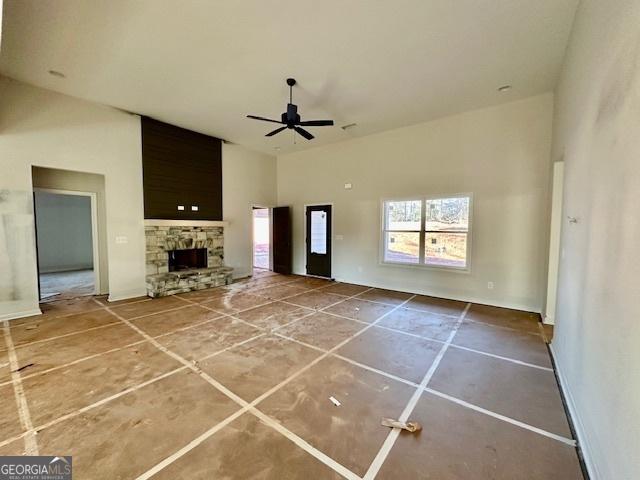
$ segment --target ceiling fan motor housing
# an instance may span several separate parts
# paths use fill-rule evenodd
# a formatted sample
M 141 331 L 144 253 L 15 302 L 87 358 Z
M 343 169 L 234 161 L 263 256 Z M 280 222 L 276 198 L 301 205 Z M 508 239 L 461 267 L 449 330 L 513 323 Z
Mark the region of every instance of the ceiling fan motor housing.
M 301 118 L 297 111 L 297 105 L 290 103 L 288 103 L 287 107 L 287 111 L 281 115 L 281 121 L 286 124 L 287 124 L 288 128 L 293 128 L 293 125 L 300 122 Z

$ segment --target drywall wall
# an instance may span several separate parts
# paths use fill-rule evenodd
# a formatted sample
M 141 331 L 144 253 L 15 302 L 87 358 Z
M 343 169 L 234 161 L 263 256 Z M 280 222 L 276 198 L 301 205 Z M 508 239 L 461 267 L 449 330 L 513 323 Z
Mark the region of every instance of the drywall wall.
M 0 158 L 2 173 L 0 177 L 0 304 L 0 318 L 10 318 L 38 312 L 35 241 L 32 193 L 32 165 L 105 175 L 105 187 L 108 266 L 110 297 L 117 299 L 144 294 L 144 255 L 145 247 L 143 219 L 140 120 L 137 116 L 23 84 L 6 78 L 0 78 Z
M 304 221 L 304 204 L 329 202 L 334 204 L 333 274 L 337 279 L 369 285 L 536 311 L 540 311 L 546 285 L 546 267 L 548 243 L 548 203 L 552 109 L 553 99 L 551 93 L 508 104 L 465 113 L 430 122 L 278 157 L 278 204 L 293 206 L 294 256 L 294 272 L 305 272 Z M 405 198 L 417 195 L 455 194 L 464 192 L 473 193 L 473 219 L 471 271 L 467 273 L 379 264 L 381 199 Z M 348 181 L 354 186 L 349 191 L 343 187 Z M 488 282 L 494 282 L 494 289 L 488 290 Z
M 32 181 L 35 188 L 53 189 L 71 191 L 90 192 L 95 193 L 96 199 L 97 228 L 98 232 L 98 251 L 100 286 L 100 294 L 109 294 L 107 236 L 105 190 L 105 180 L 104 175 L 83 173 L 51 168 L 32 167 Z
M 41 273 L 88 269 L 93 269 L 93 252 L 91 206 L 91 196 L 66 195 L 37 191 L 34 198 L 36 214 L 38 266 Z
M 252 274 L 252 206 L 274 207 L 276 203 L 276 158 L 265 154 L 255 152 L 234 144 L 224 143 L 222 152 L 223 168 L 223 220 L 230 222 L 224 231 L 224 246 L 225 264 L 234 268 L 234 277 L 238 279 Z
M 578 9 L 556 97 L 553 151 L 554 160 L 564 159 L 564 219 L 562 227 L 555 331 L 552 346 L 565 393 L 568 399 L 585 457 L 593 479 L 630 480 L 640 478 L 640 315 L 640 252 L 637 245 L 640 234 L 640 122 L 640 3 L 636 0 L 583 0 Z M 567 216 L 575 217 L 578 223 L 569 223 Z

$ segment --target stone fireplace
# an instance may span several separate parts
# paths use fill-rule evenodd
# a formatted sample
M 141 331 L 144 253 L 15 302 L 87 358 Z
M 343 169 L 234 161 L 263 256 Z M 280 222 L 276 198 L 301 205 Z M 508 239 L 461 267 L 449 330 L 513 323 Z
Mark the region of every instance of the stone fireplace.
M 158 297 L 229 284 L 232 280 L 232 268 L 224 267 L 223 228 L 227 222 L 209 221 L 145 220 L 146 252 L 146 274 L 147 294 L 152 297 Z

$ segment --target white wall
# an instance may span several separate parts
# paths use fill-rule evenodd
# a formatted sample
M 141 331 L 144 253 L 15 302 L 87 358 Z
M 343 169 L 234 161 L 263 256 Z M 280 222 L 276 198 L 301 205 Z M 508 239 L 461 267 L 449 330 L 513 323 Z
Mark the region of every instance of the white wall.
M 252 206 L 260 206 L 271 207 L 276 205 L 276 158 L 265 154 L 255 152 L 237 145 L 229 144 L 223 144 L 223 219 L 229 222 L 229 226 L 224 230 L 224 244 L 225 264 L 234 268 L 234 277 L 238 279 L 252 274 Z
M 31 165 L 101 174 L 105 176 L 108 267 L 110 294 L 115 298 L 144 294 L 144 240 L 140 122 L 139 117 L 4 78 L 0 78 L 0 178 L 0 213 L 4 226 L 0 231 L 0 318 L 8 318 L 36 312 L 38 307 L 36 273 L 36 259 L 33 222 Z M 116 243 L 116 237 L 124 237 L 127 243 Z
M 38 246 L 38 265 L 41 273 L 88 269 L 93 269 L 93 253 L 91 203 L 91 197 L 87 196 L 57 194 L 41 191 L 36 191 L 35 196 L 37 234 Z
M 334 240 L 333 274 L 337 279 L 370 285 L 536 311 L 540 311 L 546 285 L 546 261 L 548 240 L 548 202 L 552 109 L 553 99 L 551 93 L 508 104 L 465 113 L 422 124 L 278 157 L 278 204 L 293 206 L 294 238 L 294 272 L 305 273 L 304 203 L 334 202 L 334 235 L 342 235 L 344 240 Z M 413 195 L 452 194 L 472 191 L 474 197 L 471 272 L 467 274 L 431 269 L 379 265 L 380 219 L 380 198 L 400 198 Z M 353 190 L 343 189 L 346 182 L 353 183 Z M 486 288 L 489 281 L 495 282 L 493 291 Z
M 640 3 L 636 0 L 583 0 L 578 10 L 557 94 L 553 152 L 553 159 L 565 161 L 564 214 L 555 331 L 552 348 L 593 479 L 630 480 L 640 478 L 640 213 Z M 565 216 L 577 217 L 579 223 L 569 224 Z

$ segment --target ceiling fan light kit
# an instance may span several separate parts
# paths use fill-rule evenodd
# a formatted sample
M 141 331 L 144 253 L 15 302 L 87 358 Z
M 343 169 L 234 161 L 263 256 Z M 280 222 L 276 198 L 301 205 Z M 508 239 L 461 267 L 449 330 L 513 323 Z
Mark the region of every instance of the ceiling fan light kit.
M 307 140 L 312 140 L 314 136 L 302 127 L 330 126 L 334 125 L 333 120 L 312 120 L 302 121 L 298 111 L 297 105 L 293 104 L 292 95 L 292 87 L 296 84 L 296 80 L 292 78 L 288 78 L 286 82 L 290 90 L 290 97 L 286 112 L 282 113 L 280 121 L 253 115 L 247 115 L 247 118 L 274 123 L 281 124 L 282 126 L 264 135 L 270 137 L 275 135 L 287 129 L 293 130 Z

